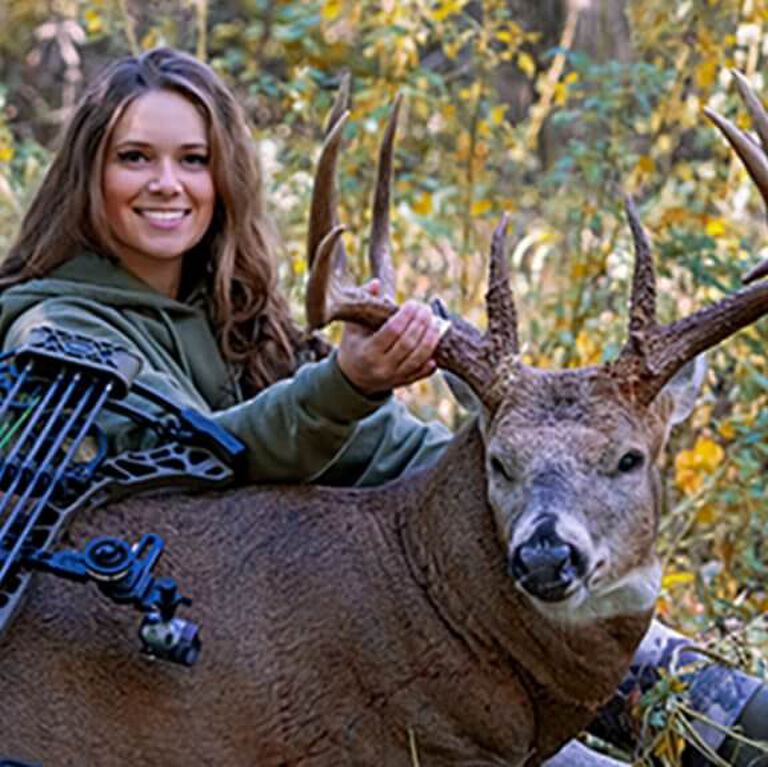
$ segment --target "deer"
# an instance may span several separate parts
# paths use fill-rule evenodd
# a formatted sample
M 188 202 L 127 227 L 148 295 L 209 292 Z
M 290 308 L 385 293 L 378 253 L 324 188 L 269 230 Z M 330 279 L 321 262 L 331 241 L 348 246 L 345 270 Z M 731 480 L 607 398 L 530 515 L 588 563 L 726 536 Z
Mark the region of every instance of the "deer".
M 477 411 L 434 465 L 377 488 L 359 489 L 300 485 L 239 487 L 200 495 L 157 494 L 81 512 L 67 532 L 73 542 L 116 531 L 134 539 L 149 528 L 170 542 L 162 567 L 192 595 L 206 647 L 194 669 L 155 665 L 134 653 L 126 613 L 62 580 L 39 578 L 0 647 L 0 755 L 48 767 L 150 765 L 304 766 L 346 765 L 541 765 L 585 727 L 613 692 L 651 620 L 661 574 L 654 548 L 661 502 L 658 462 L 671 425 L 685 417 L 691 405 L 698 355 L 768 313 L 768 281 L 758 280 L 670 325 L 657 323 L 652 249 L 631 201 L 626 209 L 636 249 L 627 341 L 615 360 L 599 366 L 556 371 L 530 368 L 522 360 L 505 254 L 505 219 L 492 236 L 487 302 L 488 328 L 482 332 L 459 317 L 447 320 L 435 360 L 470 391 Z M 378 296 L 345 281 L 336 202 L 335 171 L 347 112 L 341 98 L 333 111 L 316 174 L 308 239 L 311 267 L 307 312 L 311 328 L 341 319 L 378 327 L 396 310 L 388 240 L 388 207 L 397 104 L 381 146 L 370 257 L 383 288 Z M 766 156 L 747 135 L 720 116 L 711 115 L 744 160 L 765 198 L 768 192 Z M 765 146 L 768 139 L 764 112 L 751 92 L 747 100 Z

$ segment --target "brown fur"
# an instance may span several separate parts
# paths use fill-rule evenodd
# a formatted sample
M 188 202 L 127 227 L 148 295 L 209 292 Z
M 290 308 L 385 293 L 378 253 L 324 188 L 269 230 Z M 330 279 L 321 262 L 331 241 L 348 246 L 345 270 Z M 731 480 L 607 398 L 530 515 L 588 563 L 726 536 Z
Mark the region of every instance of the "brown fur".
M 544 619 L 511 583 L 487 503 L 482 440 L 475 426 L 459 435 L 437 467 L 374 491 L 307 487 L 245 488 L 218 495 L 138 499 L 80 516 L 70 531 L 76 545 L 97 534 L 121 534 L 133 539 L 150 530 L 167 538 L 168 551 L 158 570 L 176 577 L 195 601 L 187 614 L 203 624 L 204 651 L 192 670 L 148 662 L 136 652 L 135 613 L 112 605 L 92 589 L 40 575 L 24 608 L 0 647 L 0 752 L 44 763 L 45 767 L 73 766 L 180 765 L 411 765 L 410 738 L 423 765 L 536 765 L 584 726 L 615 687 L 647 625 L 648 614 L 572 627 Z

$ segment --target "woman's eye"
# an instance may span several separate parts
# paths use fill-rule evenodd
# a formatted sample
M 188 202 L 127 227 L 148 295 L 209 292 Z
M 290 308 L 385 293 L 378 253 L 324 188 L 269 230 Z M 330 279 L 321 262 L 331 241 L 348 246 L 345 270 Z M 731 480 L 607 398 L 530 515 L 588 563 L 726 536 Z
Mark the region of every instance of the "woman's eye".
M 124 163 L 131 164 L 135 164 L 143 162 L 148 159 L 142 151 L 138 150 L 123 150 L 117 154 L 118 160 Z
M 186 155 L 183 159 L 185 164 L 196 166 L 207 166 L 209 161 L 208 155 L 203 154 L 192 154 Z
M 630 472 L 641 466 L 644 461 L 644 457 L 642 453 L 636 450 L 630 450 L 623 455 L 620 459 L 617 468 L 619 472 L 624 473 Z

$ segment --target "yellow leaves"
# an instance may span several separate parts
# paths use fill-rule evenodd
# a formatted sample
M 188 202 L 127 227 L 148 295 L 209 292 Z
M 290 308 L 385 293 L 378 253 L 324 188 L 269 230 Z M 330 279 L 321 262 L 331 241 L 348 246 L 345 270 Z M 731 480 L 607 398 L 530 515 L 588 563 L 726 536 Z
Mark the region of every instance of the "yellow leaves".
M 637 165 L 637 170 L 642 173 L 647 174 L 652 174 L 655 170 L 655 164 L 654 160 L 651 156 L 647 155 L 643 155 L 638 158 Z
M 147 33 L 142 39 L 140 43 L 142 50 L 148 50 L 159 45 L 161 40 L 161 37 L 158 29 L 153 27 Z
M 322 19 L 328 22 L 336 20 L 340 14 L 343 5 L 342 0 L 324 0 L 321 9 L 321 15 Z
M 678 488 L 688 495 L 693 495 L 700 490 L 707 475 L 712 473 L 722 462 L 724 455 L 724 451 L 722 447 L 711 439 L 704 437 L 699 437 L 692 449 L 681 451 L 675 458 L 675 482 Z
M 415 199 L 411 206 L 412 210 L 417 214 L 426 216 L 432 213 L 433 207 L 432 198 L 432 194 L 428 192 L 423 192 Z
M 705 225 L 705 231 L 708 236 L 715 238 L 719 237 L 725 234 L 727 230 L 727 224 L 722 218 L 709 218 Z
M 504 122 L 507 109 L 507 107 L 504 103 L 491 108 L 489 115 L 489 121 L 491 125 L 498 126 Z
M 459 135 L 456 146 L 456 151 L 459 159 L 466 159 L 469 155 L 471 144 L 472 144 L 471 137 L 468 131 L 464 130 Z
M 566 105 L 568 97 L 568 89 L 566 84 L 562 82 L 558 82 L 554 84 L 553 95 L 553 102 L 556 106 L 561 107 Z
M 14 155 L 14 147 L 10 143 L 6 143 L 0 139 L 0 163 L 7 163 L 11 161 Z
M 430 15 L 435 22 L 442 22 L 452 15 L 461 13 L 468 0 L 439 0 L 435 7 L 431 10 Z
M 692 583 L 695 579 L 695 575 L 693 572 L 683 571 L 672 571 L 664 574 L 662 580 L 662 588 L 666 590 L 673 586 Z
M 736 433 L 733 423 L 728 420 L 724 421 L 719 425 L 718 430 L 719 435 L 725 440 L 730 441 L 735 437 Z
M 578 359 L 579 365 L 590 365 L 598 363 L 601 359 L 602 349 L 595 339 L 593 334 L 585 328 L 582 328 L 578 334 L 575 342 L 578 355 Z
M 667 760 L 664 764 L 679 764 L 682 754 L 685 749 L 686 741 L 683 736 L 675 732 L 670 730 L 665 732 L 655 745 L 653 751 L 654 755 L 660 759 Z
M 521 50 L 517 57 L 517 65 L 527 77 L 532 78 L 534 77 L 536 70 L 535 62 L 531 55 Z
M 518 47 L 523 37 L 523 33 L 520 27 L 512 22 L 510 22 L 503 28 L 499 28 L 496 32 L 496 39 L 500 42 L 507 44 L 510 47 L 514 48 Z
M 714 83 L 716 79 L 718 71 L 718 61 L 714 58 L 707 58 L 698 65 L 694 73 L 694 77 L 697 87 L 705 91 L 709 90 Z
M 83 16 L 86 30 L 88 34 L 95 35 L 101 34 L 104 30 L 104 22 L 101 13 L 91 6 L 85 10 Z
M 481 199 L 473 202 L 470 208 L 470 214 L 473 216 L 480 216 L 486 213 L 492 209 L 492 204 L 490 200 L 486 199 Z
M 702 221 L 702 216 L 684 207 L 678 206 L 674 206 L 666 209 L 661 216 L 659 222 L 661 228 L 678 225 L 689 226 L 695 226 L 706 222 Z
M 712 525 L 717 519 L 717 509 L 711 504 L 705 504 L 696 511 L 696 523 L 706 526 Z
M 482 94 L 482 85 L 480 81 L 475 81 L 468 87 L 462 88 L 459 93 L 459 97 L 463 100 L 470 102 L 474 102 L 478 100 Z

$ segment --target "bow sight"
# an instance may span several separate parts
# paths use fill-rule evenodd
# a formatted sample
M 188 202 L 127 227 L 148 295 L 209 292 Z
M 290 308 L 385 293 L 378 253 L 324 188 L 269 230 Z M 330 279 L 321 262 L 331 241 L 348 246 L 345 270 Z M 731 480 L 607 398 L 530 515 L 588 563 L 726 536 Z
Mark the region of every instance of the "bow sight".
M 171 485 L 186 487 L 219 487 L 234 480 L 246 451 L 241 443 L 203 415 L 183 407 L 136 380 L 142 362 L 137 357 L 111 343 L 42 326 L 31 333 L 29 344 L 0 356 L 0 604 L 0 635 L 8 627 L 33 571 L 45 572 L 79 582 L 94 581 L 101 592 L 115 603 L 131 605 L 145 614 L 139 632 L 145 654 L 191 666 L 201 650 L 197 625 L 175 616 L 178 606 L 191 604 L 172 579 L 152 575 L 165 543 L 159 536 L 146 533 L 135 546 L 112 536 L 92 540 L 81 550 L 51 550 L 75 511 L 87 507 L 93 507 L 128 494 Z M 108 437 L 99 425 L 100 416 L 116 417 L 152 436 L 153 447 L 144 450 L 111 454 Z

